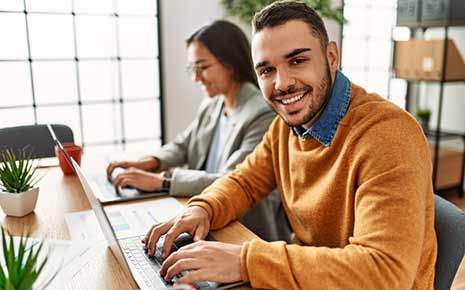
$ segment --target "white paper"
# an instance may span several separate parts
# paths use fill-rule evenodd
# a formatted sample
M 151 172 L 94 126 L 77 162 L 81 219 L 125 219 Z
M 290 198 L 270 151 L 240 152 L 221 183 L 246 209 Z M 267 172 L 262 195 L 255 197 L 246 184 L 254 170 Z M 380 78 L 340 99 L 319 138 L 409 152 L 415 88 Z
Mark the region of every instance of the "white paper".
M 167 197 L 153 201 L 143 201 L 136 203 L 114 205 L 105 208 L 105 210 L 115 233 L 118 239 L 138 235 L 145 235 L 151 226 L 157 223 L 168 221 L 170 219 L 181 213 L 185 207 L 175 199 L 171 197 Z M 89 242 L 96 242 L 105 240 L 104 236 L 98 223 L 96 216 L 92 210 L 76 212 L 66 214 L 65 217 L 72 241 Z
M 50 157 L 48 158 L 42 158 L 38 160 L 38 164 L 37 167 L 40 168 L 55 167 L 59 165 L 59 163 L 58 158 L 54 157 Z
M 169 197 L 151 201 L 147 201 L 136 203 L 115 205 L 105 209 L 106 212 L 114 231 L 118 239 L 131 236 L 140 235 L 145 235 L 151 226 L 158 223 L 167 221 L 179 214 L 186 208 L 174 198 Z
M 95 213 L 91 210 L 69 213 L 65 214 L 65 220 L 72 240 L 82 242 L 92 242 L 101 241 L 105 240 L 105 239 L 96 218 Z

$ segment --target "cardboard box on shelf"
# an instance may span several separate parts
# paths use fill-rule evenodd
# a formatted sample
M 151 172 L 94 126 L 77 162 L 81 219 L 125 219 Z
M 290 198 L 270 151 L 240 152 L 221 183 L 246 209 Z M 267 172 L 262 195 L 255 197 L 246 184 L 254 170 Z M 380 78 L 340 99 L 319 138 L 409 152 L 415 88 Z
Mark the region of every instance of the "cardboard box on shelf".
M 403 78 L 413 80 L 421 80 L 440 81 L 442 76 L 444 45 L 444 40 L 430 40 L 412 39 L 407 41 L 396 41 L 394 51 L 394 73 L 397 78 Z M 448 39 L 447 57 L 445 79 L 447 81 L 456 81 L 465 80 L 465 63 L 453 40 Z

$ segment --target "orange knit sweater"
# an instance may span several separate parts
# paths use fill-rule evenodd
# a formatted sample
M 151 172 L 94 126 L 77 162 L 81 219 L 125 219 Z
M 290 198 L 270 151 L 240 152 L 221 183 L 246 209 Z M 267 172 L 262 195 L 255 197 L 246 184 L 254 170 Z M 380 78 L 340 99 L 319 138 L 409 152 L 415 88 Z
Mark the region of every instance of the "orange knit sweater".
M 283 242 L 271 243 L 256 239 L 244 244 L 241 255 L 242 278 L 256 288 L 271 289 L 388 290 L 433 289 L 434 267 L 437 252 L 434 225 L 434 213 L 430 153 L 425 139 L 420 128 L 412 117 L 396 106 L 374 94 L 368 94 L 361 88 L 352 84 L 352 92 L 348 111 L 341 121 L 330 147 L 325 147 L 312 138 L 305 141 L 296 135 L 278 116 L 253 153 L 229 175 L 218 180 L 202 193 L 189 201 L 189 205 L 200 205 L 208 211 L 213 229 L 221 228 L 251 207 L 277 186 L 299 244 L 288 245 Z

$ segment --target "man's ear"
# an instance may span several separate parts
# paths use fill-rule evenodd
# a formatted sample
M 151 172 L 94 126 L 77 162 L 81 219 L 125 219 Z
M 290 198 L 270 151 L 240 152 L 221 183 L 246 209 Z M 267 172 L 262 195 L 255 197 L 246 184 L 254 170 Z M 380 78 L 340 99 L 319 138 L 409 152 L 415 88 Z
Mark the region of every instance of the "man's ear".
M 326 55 L 329 67 L 332 74 L 335 74 L 336 71 L 339 67 L 339 51 L 337 47 L 337 45 L 334 41 L 330 41 L 327 46 L 326 53 Z

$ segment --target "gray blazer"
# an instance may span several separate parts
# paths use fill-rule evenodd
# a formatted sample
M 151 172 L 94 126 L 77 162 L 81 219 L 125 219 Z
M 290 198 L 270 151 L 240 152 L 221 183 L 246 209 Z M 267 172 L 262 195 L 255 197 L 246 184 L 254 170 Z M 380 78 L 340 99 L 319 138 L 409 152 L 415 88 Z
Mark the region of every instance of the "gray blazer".
M 219 161 L 219 173 L 209 174 L 202 169 L 206 161 L 216 126 L 219 122 L 220 115 L 224 102 L 223 97 L 219 96 L 212 99 L 208 98 L 203 101 L 194 121 L 189 125 L 187 129 L 177 136 L 174 141 L 165 145 L 152 155 L 161 160 L 159 170 L 174 168 L 171 184 L 170 194 L 189 196 L 201 193 L 204 189 L 218 178 L 230 171 L 250 153 L 261 140 L 272 121 L 275 115 L 269 108 L 261 96 L 259 89 L 252 84 L 246 82 L 242 86 L 230 119 L 234 125 Z M 187 166 L 187 168 L 178 168 L 182 166 Z
M 234 125 L 219 161 L 219 172 L 212 174 L 207 173 L 203 168 L 206 161 L 217 123 L 218 124 L 224 101 L 223 97 L 206 98 L 201 105 L 195 119 L 184 132 L 180 133 L 173 142 L 166 144 L 152 155 L 160 160 L 159 171 L 175 168 L 172 175 L 170 194 L 181 196 L 192 196 L 200 193 L 217 179 L 235 168 L 238 163 L 242 162 L 261 140 L 275 116 L 263 99 L 259 90 L 252 83 L 244 83 L 241 88 L 232 113 L 230 117 Z M 275 240 L 279 238 L 276 222 L 276 212 L 282 210 L 278 192 L 274 192 L 269 198 L 259 203 L 241 219 L 244 224 L 261 237 L 268 240 Z

